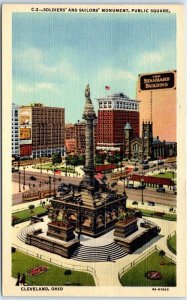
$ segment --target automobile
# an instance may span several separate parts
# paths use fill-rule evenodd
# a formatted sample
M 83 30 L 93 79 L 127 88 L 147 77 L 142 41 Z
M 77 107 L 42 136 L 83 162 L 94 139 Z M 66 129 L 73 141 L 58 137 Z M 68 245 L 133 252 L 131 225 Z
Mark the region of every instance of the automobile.
M 155 206 L 155 203 L 152 201 L 148 201 L 148 205 L 151 206 Z
M 164 163 L 164 161 L 160 161 L 156 164 L 161 165 L 165 164 Z
M 18 172 L 18 169 L 14 168 L 12 168 L 12 173 L 17 172 Z
M 137 186 L 134 188 L 139 190 L 140 189 L 141 190 L 146 188 L 146 186 L 144 185 L 141 185 Z
M 30 176 L 30 180 L 35 180 L 33 181 L 37 180 L 37 178 L 33 176 Z
M 133 189 L 134 187 L 134 185 L 132 184 L 128 184 L 127 183 L 126 188 Z
M 151 167 L 148 165 L 144 165 L 143 168 L 143 170 L 149 169 Z
M 139 170 L 136 166 L 133 170 L 134 171 L 138 171 Z
M 165 193 L 165 188 L 161 187 L 159 189 L 158 187 L 156 191 L 158 192 L 162 192 Z

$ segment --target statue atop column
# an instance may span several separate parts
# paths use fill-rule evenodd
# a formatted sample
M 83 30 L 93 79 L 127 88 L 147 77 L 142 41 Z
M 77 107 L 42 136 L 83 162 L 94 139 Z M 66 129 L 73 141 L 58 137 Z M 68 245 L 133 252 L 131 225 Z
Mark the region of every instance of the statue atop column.
M 85 136 L 86 143 L 85 156 L 84 178 L 83 182 L 90 186 L 94 186 L 95 179 L 94 177 L 95 173 L 94 162 L 94 147 L 93 128 L 93 122 L 95 118 L 96 120 L 96 115 L 94 109 L 94 107 L 90 98 L 90 89 L 89 84 L 87 84 L 85 90 L 85 98 L 86 98 L 83 115 L 83 119 L 84 119 L 86 123 Z
M 89 84 L 87 84 L 85 90 L 85 96 L 86 100 L 91 100 L 90 97 L 90 89 Z
M 89 118 L 89 120 L 93 119 L 92 120 L 96 119 L 96 115 L 94 109 L 94 105 L 93 107 L 92 100 L 90 98 L 90 89 L 89 84 L 87 84 L 85 90 L 85 98 L 86 98 L 84 110 L 83 115 L 83 119 L 88 120 Z

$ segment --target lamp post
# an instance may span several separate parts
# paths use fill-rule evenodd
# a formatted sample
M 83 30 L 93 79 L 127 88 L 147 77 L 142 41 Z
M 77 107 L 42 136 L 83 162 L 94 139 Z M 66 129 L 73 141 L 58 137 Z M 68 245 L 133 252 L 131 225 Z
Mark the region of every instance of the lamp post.
M 50 196 L 51 198 L 51 176 L 49 176 L 49 186 Z
M 25 181 L 25 166 L 23 167 L 24 173 L 24 183 L 23 183 L 25 187 L 26 182 Z
M 21 188 L 20 177 L 20 171 L 18 171 L 19 177 L 19 192 L 21 192 Z
M 141 180 L 142 186 L 142 192 L 141 197 L 142 205 L 144 205 L 143 196 L 144 183 L 144 179 L 143 176 Z
M 54 180 L 53 178 L 54 184 L 54 197 L 56 193 L 55 182 L 56 180 L 55 175 L 55 169 L 54 172 Z
M 79 203 L 79 227 L 78 238 L 80 241 L 81 229 L 81 224 L 82 214 L 81 207 L 82 201 L 80 198 Z
M 41 156 L 40 157 L 40 173 L 42 173 L 42 165 Z M 41 153 L 39 154 L 41 155 Z

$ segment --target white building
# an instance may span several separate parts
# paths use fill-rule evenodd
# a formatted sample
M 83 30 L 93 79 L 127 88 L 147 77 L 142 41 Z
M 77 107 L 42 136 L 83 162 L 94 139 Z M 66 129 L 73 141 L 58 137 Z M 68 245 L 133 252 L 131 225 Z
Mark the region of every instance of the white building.
M 19 147 L 19 106 L 13 103 L 12 104 L 12 155 L 18 155 L 20 154 Z

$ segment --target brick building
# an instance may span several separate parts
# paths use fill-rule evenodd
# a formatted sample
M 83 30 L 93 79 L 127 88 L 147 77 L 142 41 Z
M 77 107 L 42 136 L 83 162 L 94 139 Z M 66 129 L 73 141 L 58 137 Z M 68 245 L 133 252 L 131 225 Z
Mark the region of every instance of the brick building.
M 30 155 L 34 158 L 37 157 L 50 156 L 54 153 L 59 153 L 64 154 L 65 127 L 64 122 L 64 108 L 50 107 L 46 107 L 41 104 L 32 104 L 34 105 L 20 107 L 19 123 L 20 137 L 20 146 L 21 156 L 26 156 Z
M 115 94 L 102 98 L 97 99 L 99 104 L 98 116 L 97 143 L 97 150 L 101 150 L 118 151 L 123 152 L 124 128 L 125 124 L 128 122 L 130 123 L 133 129 L 133 134 L 139 137 L 139 101 L 135 100 L 132 100 L 128 97 L 122 93 L 118 94 Z
M 67 155 L 69 153 L 75 153 L 75 124 L 70 123 L 65 125 L 65 145 Z

